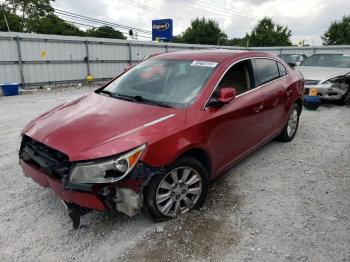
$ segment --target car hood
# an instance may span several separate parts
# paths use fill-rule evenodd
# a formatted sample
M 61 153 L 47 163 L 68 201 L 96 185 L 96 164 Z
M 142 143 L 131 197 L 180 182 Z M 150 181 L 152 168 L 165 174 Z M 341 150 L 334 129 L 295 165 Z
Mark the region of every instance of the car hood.
M 94 93 L 89 94 L 59 106 L 47 112 L 30 122 L 24 129 L 22 133 L 36 140 L 62 152 L 69 156 L 70 161 L 84 160 L 105 157 L 123 152 L 145 143 L 150 143 L 168 134 L 173 132 L 180 127 L 184 121 L 186 113 L 185 109 L 166 108 L 121 100 Z
M 307 80 L 318 80 L 322 82 L 327 80 L 338 76 L 342 76 L 350 72 L 350 68 L 344 68 L 324 67 L 303 66 L 299 66 L 295 68 L 304 75 L 304 79 Z

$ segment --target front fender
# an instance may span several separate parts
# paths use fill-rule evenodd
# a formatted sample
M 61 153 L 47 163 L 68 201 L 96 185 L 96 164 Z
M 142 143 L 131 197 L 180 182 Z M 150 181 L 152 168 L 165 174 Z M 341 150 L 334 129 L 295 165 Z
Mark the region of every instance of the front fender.
M 206 146 L 207 137 L 206 132 L 195 131 L 195 129 L 188 129 L 175 134 L 150 144 L 142 157 L 142 161 L 148 165 L 159 168 L 169 165 L 182 155 L 189 150 L 194 149 L 200 149 L 204 151 L 208 154 L 209 159 L 211 159 L 210 153 Z

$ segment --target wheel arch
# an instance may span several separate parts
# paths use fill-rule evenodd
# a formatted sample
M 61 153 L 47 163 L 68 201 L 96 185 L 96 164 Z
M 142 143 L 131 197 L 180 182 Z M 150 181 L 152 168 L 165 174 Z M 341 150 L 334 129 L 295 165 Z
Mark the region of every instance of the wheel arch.
M 299 97 L 295 100 L 294 104 L 295 102 L 299 107 L 299 114 L 301 114 L 303 108 L 303 104 L 302 99 L 303 98 Z
M 178 159 L 185 156 L 190 156 L 194 158 L 200 162 L 205 168 L 207 171 L 209 177 L 211 176 L 211 172 L 212 166 L 209 155 L 204 149 L 197 147 L 193 147 L 195 148 L 190 148 L 181 153 L 177 158 Z

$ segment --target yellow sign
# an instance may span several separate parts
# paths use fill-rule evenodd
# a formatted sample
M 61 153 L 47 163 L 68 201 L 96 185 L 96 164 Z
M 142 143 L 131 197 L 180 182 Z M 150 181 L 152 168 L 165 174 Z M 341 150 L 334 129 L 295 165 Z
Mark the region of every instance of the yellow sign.
M 309 96 L 317 96 L 317 89 L 315 88 L 310 88 L 309 92 Z
M 304 46 L 304 40 L 299 40 L 297 44 L 299 46 Z
M 87 75 L 86 77 L 86 81 L 91 82 L 94 80 L 92 75 Z
M 43 52 L 42 50 L 40 54 L 41 58 L 45 58 L 47 53 L 46 52 L 44 49 Z

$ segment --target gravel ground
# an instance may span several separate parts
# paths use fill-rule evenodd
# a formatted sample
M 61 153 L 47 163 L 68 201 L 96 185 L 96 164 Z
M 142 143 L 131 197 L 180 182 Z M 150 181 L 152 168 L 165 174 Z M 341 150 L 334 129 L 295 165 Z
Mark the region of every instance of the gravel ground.
M 350 261 L 350 108 L 324 104 L 318 111 L 303 111 L 298 132 L 294 140 L 286 144 L 273 141 L 257 151 L 212 183 L 207 201 L 201 210 L 192 212 L 172 221 L 156 224 L 144 215 L 129 218 L 121 214 L 115 216 L 94 212 L 82 217 L 82 228 L 76 231 L 71 230 L 71 224 L 58 198 L 48 189 L 44 189 L 23 176 L 17 162 L 17 154 L 20 131 L 28 121 L 49 108 L 87 92 L 89 88 L 85 88 L 13 97 L 0 97 L 0 261 L 7 261 L 275 261 Z

